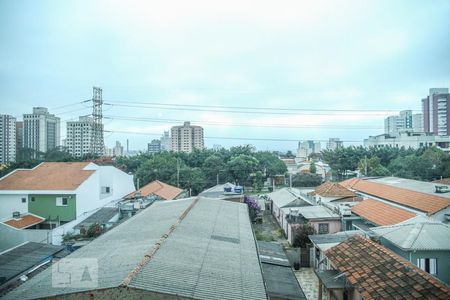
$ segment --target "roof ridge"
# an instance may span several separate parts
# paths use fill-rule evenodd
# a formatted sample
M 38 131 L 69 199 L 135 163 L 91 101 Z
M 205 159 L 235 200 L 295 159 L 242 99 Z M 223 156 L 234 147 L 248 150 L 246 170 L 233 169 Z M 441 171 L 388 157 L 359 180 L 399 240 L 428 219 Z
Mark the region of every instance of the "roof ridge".
M 124 279 L 120 285 L 127 287 L 130 283 L 132 279 L 136 276 L 151 259 L 160 248 L 162 243 L 164 242 L 177 227 L 183 220 L 196 204 L 200 198 L 198 197 L 193 200 L 193 201 L 180 216 L 175 223 L 170 226 L 169 230 L 160 237 L 160 238 L 147 253 L 145 253 L 143 258 L 137 265 Z

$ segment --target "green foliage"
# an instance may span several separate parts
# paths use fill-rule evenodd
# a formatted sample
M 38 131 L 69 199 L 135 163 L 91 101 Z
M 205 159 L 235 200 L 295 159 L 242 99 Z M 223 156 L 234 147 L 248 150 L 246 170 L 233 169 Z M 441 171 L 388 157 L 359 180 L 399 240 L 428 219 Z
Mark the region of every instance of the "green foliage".
M 435 147 L 415 149 L 409 149 L 393 147 L 370 148 L 356 147 L 347 147 L 334 150 L 324 150 L 322 154 L 324 161 L 329 164 L 332 169 L 334 174 L 337 174 L 338 180 L 346 177 L 348 170 L 352 171 L 357 169 L 363 174 L 365 174 L 365 165 L 367 162 L 367 176 L 382 176 L 391 175 L 405 178 L 421 180 L 433 180 L 441 177 L 446 177 L 450 176 L 450 158 L 448 154 Z
M 315 174 L 317 171 L 317 170 L 316 166 L 314 162 L 312 162 L 311 161 L 309 170 L 311 174 Z
M 307 173 L 303 174 L 297 174 L 292 177 L 292 186 L 295 187 L 313 187 L 317 186 L 321 184 L 323 180 L 321 176 L 317 174 L 314 174 Z
M 298 247 L 305 248 L 306 246 L 310 241 L 308 236 L 311 235 L 315 234 L 316 232 L 313 226 L 309 223 L 304 223 L 306 224 L 302 224 L 297 228 L 295 229 L 294 234 L 293 241 L 293 245 L 294 247 Z
M 94 238 L 99 236 L 103 233 L 103 229 L 102 228 L 99 224 L 95 223 L 96 224 L 92 224 L 88 229 L 86 233 L 86 236 L 89 238 Z
M 231 179 L 242 185 L 248 184 L 250 175 L 256 171 L 259 165 L 259 161 L 255 157 L 248 155 L 244 154 L 240 154 L 240 155 L 232 157 L 227 163 L 227 167 L 228 173 Z

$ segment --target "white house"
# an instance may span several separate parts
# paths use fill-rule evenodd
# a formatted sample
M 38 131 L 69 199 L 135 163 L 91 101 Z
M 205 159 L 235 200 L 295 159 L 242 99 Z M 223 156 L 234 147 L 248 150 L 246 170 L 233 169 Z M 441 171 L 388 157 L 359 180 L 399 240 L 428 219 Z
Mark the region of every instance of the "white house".
M 124 196 L 135 190 L 132 176 L 112 166 L 100 166 L 90 162 L 44 162 L 32 169 L 18 169 L 0 179 L 0 231 L 1 235 L 0 244 L 6 243 L 10 244 L 17 237 L 29 236 L 31 234 L 14 232 L 14 230 L 25 231 L 36 230 L 35 236 L 40 236 L 38 232 L 52 230 L 49 238 L 49 233 L 43 234 L 40 238 L 47 236 L 47 242 L 58 244 L 63 234 L 69 231 L 77 224 L 100 208 L 115 200 L 119 200 Z M 11 238 L 6 238 L 7 234 L 6 231 Z

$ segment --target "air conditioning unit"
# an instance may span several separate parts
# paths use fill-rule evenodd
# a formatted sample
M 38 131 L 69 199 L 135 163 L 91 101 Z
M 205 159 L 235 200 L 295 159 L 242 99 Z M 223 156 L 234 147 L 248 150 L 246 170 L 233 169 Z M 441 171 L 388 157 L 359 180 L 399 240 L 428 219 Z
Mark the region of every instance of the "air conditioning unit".
M 12 213 L 13 218 L 18 219 L 20 218 L 20 212 L 18 211 L 16 211 Z
M 340 213 L 343 216 L 351 216 L 351 208 L 346 206 L 341 206 L 339 207 Z

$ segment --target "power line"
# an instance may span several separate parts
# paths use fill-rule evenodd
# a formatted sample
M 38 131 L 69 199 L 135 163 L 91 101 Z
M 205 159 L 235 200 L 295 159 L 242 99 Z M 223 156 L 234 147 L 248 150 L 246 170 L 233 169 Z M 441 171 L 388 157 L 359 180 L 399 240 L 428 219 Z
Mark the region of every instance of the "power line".
M 357 126 L 325 124 L 321 125 L 309 124 L 300 125 L 280 124 L 256 123 L 258 124 L 250 123 L 243 123 L 235 122 L 229 123 L 225 122 L 203 121 L 190 120 L 191 122 L 198 123 L 215 126 L 222 126 L 245 127 L 253 127 L 276 128 L 317 128 L 340 129 L 357 129 L 361 130 L 366 129 L 383 129 L 383 127 L 377 126 Z M 162 119 L 156 118 L 136 117 L 105 115 L 104 118 L 107 119 L 111 119 L 131 121 L 148 122 L 160 123 L 177 122 L 183 122 L 186 120 L 178 119 Z
M 387 116 L 387 111 L 383 113 L 374 110 L 373 113 L 369 113 L 369 111 L 356 111 L 326 110 L 320 110 L 318 109 L 314 110 L 310 110 L 306 109 L 301 111 L 294 112 L 284 111 L 275 111 L 275 109 L 271 109 L 271 111 L 243 110 L 216 109 L 200 108 L 184 107 L 178 106 L 170 107 L 166 107 L 155 105 L 143 105 L 121 104 L 106 102 L 105 105 L 134 108 L 153 109 L 172 110 L 185 111 L 189 111 L 216 112 L 220 112 L 242 114 L 274 115 L 353 115 L 351 116 L 358 115 L 383 116 Z

